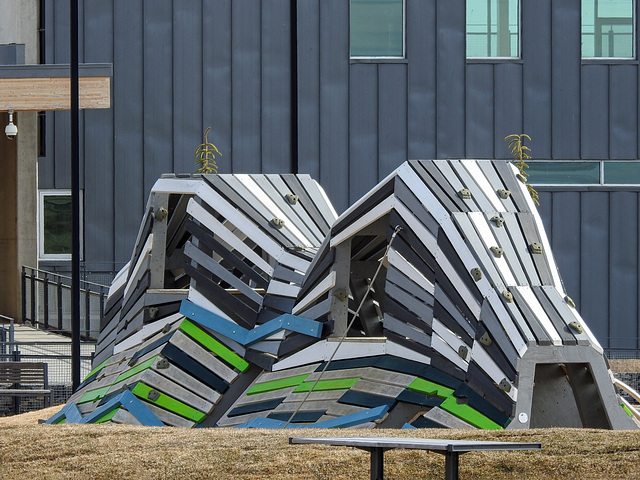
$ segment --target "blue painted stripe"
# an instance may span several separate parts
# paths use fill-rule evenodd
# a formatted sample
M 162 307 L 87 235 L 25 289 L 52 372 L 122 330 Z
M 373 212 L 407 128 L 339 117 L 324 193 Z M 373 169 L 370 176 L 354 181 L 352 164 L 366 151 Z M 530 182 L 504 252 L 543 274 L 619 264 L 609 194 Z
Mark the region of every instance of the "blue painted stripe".
M 80 423 L 82 420 L 82 416 L 78 408 L 74 402 L 68 404 L 58 412 L 49 418 L 45 423 L 48 424 L 56 424 L 60 422 L 64 419 L 66 419 L 66 423 Z
M 80 423 L 92 423 L 98 420 L 113 410 L 117 408 L 123 407 L 145 426 L 164 426 L 164 423 L 157 418 L 146 405 L 128 390 L 126 390 L 106 404 L 100 407 L 84 417 Z
M 323 323 L 290 314 L 284 314 L 252 329 L 248 330 L 234 323 L 187 300 L 183 300 L 179 312 L 187 318 L 200 324 L 205 327 L 239 343 L 244 346 L 258 342 L 282 330 L 289 330 L 319 339 L 322 332 Z
M 345 428 L 381 419 L 388 411 L 390 409 L 386 404 L 381 406 L 377 407 L 336 418 L 320 422 L 307 426 L 307 428 Z

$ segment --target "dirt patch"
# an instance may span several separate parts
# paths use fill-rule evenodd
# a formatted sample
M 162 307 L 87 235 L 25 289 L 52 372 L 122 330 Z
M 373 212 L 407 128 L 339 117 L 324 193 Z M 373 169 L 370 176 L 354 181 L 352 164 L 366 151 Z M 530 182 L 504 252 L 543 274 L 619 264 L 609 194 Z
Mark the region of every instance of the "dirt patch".
M 640 372 L 640 359 L 609 359 L 610 369 L 615 373 L 621 373 Z

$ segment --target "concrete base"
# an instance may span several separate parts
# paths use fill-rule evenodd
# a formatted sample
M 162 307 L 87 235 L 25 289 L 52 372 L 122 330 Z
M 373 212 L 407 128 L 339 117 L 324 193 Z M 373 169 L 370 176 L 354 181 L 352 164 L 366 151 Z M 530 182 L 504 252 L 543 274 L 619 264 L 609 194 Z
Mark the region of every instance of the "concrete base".
M 523 358 L 518 361 L 518 395 L 514 419 L 508 427 L 510 429 L 560 427 L 618 429 L 638 429 L 637 425 L 621 406 L 621 402 L 613 387 L 605 357 L 590 346 L 534 346 L 529 348 Z

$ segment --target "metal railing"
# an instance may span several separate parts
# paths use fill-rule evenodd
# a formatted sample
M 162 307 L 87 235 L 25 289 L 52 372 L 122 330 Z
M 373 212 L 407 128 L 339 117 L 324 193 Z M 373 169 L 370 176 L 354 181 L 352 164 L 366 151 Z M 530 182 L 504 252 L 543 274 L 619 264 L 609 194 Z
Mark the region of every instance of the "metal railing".
M 60 333 L 71 333 L 71 277 L 66 276 L 29 267 L 22 266 L 22 323 L 36 325 L 48 330 Z M 103 316 L 105 303 L 109 287 L 86 281 L 80 281 L 81 292 L 80 313 L 82 338 L 89 340 L 96 340 L 100 330 L 100 320 Z

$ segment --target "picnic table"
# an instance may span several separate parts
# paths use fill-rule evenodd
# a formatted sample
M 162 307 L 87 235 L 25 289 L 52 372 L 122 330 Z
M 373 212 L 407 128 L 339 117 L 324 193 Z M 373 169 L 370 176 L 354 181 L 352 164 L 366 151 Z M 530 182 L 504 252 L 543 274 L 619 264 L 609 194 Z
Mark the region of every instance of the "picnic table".
M 334 446 L 345 446 L 358 448 L 370 452 L 371 456 L 370 480 L 383 480 L 383 457 L 385 451 L 397 448 L 425 450 L 445 455 L 445 480 L 458 480 L 459 455 L 475 451 L 541 450 L 541 443 L 535 443 L 455 440 L 443 439 L 372 437 L 289 437 L 289 444 L 322 444 Z

